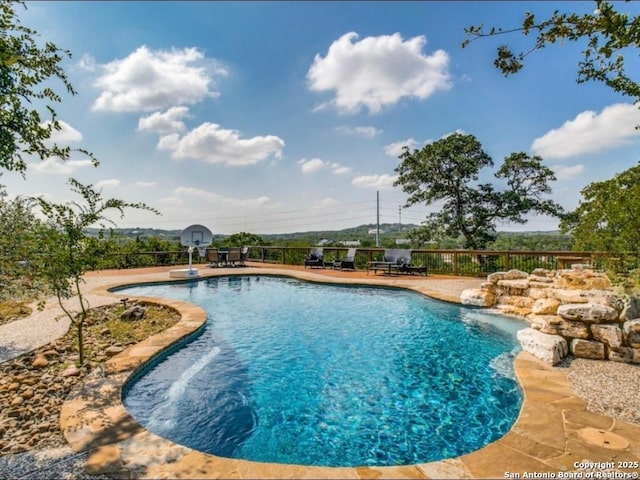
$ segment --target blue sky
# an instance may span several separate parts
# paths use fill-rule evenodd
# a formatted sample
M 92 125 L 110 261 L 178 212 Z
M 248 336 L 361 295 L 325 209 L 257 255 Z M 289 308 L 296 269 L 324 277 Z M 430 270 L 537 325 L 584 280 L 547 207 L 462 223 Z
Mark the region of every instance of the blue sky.
M 520 74 L 505 79 L 493 65 L 496 46 L 505 42 L 517 49 L 529 49 L 532 39 L 517 35 L 476 41 L 463 50 L 464 27 L 480 24 L 509 28 L 519 26 L 526 10 L 546 18 L 556 9 L 581 13 L 594 11 L 595 2 L 27 2 L 28 10 L 17 9 L 22 23 L 38 31 L 41 38 L 73 52 L 63 65 L 78 93 L 55 107 L 65 127 L 58 138 L 92 151 L 102 163 L 95 169 L 80 155 L 63 164 L 55 159 L 30 163 L 25 179 L 6 172 L 0 180 L 12 195 L 43 195 L 54 201 L 74 200 L 66 184 L 70 176 L 99 187 L 105 196 L 144 202 L 161 211 L 161 216 L 130 210 L 117 226 L 180 229 L 194 223 L 204 224 L 215 233 L 275 233 L 342 228 L 376 222 L 376 191 L 380 196 L 380 222 L 420 223 L 431 210 L 423 205 L 400 210 L 407 195 L 392 185 L 401 145 L 417 148 L 457 131 L 475 135 L 498 168 L 505 156 L 518 151 L 541 155 L 559 178 L 553 185 L 553 198 L 569 210 L 577 207 L 581 189 L 593 181 L 606 179 L 638 163 L 640 111 L 627 99 L 596 83 L 576 84 L 576 70 L 584 44 L 557 45 L 532 54 Z M 557 220 L 533 216 L 527 225 L 500 225 L 499 230 L 551 230 L 557 228 Z M 617 8 L 639 14 L 640 4 L 617 3 Z M 633 56 L 627 71 L 636 79 L 639 67 Z

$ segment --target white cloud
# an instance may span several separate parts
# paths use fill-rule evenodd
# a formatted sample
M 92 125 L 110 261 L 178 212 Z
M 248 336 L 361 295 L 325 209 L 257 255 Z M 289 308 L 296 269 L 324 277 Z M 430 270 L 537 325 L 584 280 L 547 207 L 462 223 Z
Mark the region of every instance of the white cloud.
M 332 43 L 325 57 L 316 55 L 307 75 L 310 89 L 314 91 L 335 91 L 335 96 L 330 102 L 342 113 L 357 113 L 365 106 L 371 114 L 378 112 L 382 107 L 395 104 L 402 98 L 409 97 L 424 99 L 432 95 L 439 90 L 445 90 L 451 87 L 450 77 L 448 73 L 449 57 L 445 51 L 439 50 L 428 56 L 421 53 L 427 39 L 423 36 L 418 36 L 403 42 L 402 36 L 398 33 L 376 37 L 367 37 L 360 41 L 355 41 L 358 37 L 357 33 L 351 32 L 344 35 Z M 327 105 L 320 105 L 320 109 Z
M 58 122 L 61 128 L 60 130 L 53 130 L 49 141 L 54 142 L 60 144 L 64 144 L 81 141 L 83 137 L 81 133 L 66 122 L 59 120 Z M 48 121 L 44 123 L 47 125 L 52 122 Z
M 334 167 L 333 173 L 337 175 L 340 175 L 348 173 L 352 170 L 351 169 L 350 167 L 341 166 L 336 164 Z
M 367 138 L 373 138 L 383 132 L 382 131 L 371 126 L 357 126 L 353 127 L 349 126 L 339 126 L 334 129 L 337 131 L 351 135 L 355 135 L 360 136 Z
M 135 186 L 142 188 L 146 188 L 153 187 L 158 185 L 158 182 L 140 181 L 136 181 L 135 184 Z
M 533 141 L 531 148 L 534 153 L 548 159 L 559 159 L 587 153 L 592 153 L 627 144 L 633 139 L 638 139 L 639 132 L 634 127 L 640 123 L 640 110 L 632 104 L 614 104 L 603 109 L 600 114 L 590 111 L 586 111 L 579 114 L 572 120 L 565 122 L 560 128 L 551 130 Z
M 556 176 L 557 180 L 565 180 L 581 175 L 584 171 L 584 165 L 580 164 L 576 164 L 578 165 L 568 166 L 557 165 L 549 167 L 554 171 Z
M 331 169 L 332 173 L 340 175 L 347 173 L 351 171 L 350 167 L 343 166 L 336 162 L 331 163 L 331 162 L 324 161 L 318 158 L 309 159 L 309 160 L 303 158 L 296 163 L 301 164 L 301 169 L 303 173 L 312 173 L 317 172 L 324 169 Z
M 385 174 L 379 175 L 376 174 L 372 175 L 367 175 L 359 176 L 353 179 L 352 184 L 359 187 L 369 188 L 388 189 L 392 188 L 397 176 Z
M 250 207 L 266 205 L 272 201 L 268 196 L 260 196 L 255 198 L 239 199 L 224 197 L 214 192 L 191 187 L 186 187 L 182 186 L 177 188 L 176 188 L 174 193 L 180 198 L 187 197 L 200 199 L 206 203 L 220 205 L 242 207 Z
M 253 137 L 248 139 L 241 139 L 239 131 L 224 129 L 216 124 L 207 122 L 182 136 L 175 133 L 161 137 L 157 145 L 158 149 L 170 151 L 172 157 L 177 159 L 188 158 L 201 160 L 207 163 L 220 164 L 235 166 L 255 164 L 271 156 L 281 158 L 285 142 L 277 136 L 270 135 Z
M 181 106 L 179 107 L 173 107 L 164 112 L 156 112 L 145 117 L 139 118 L 137 131 L 148 131 L 163 134 L 175 133 L 184 131 L 186 127 L 182 119 L 186 117 L 189 111 L 188 107 Z
M 103 90 L 93 104 L 93 110 L 120 111 L 148 111 L 159 110 L 174 105 L 194 104 L 207 96 L 219 96 L 218 92 L 212 89 L 215 85 L 213 75 L 225 76 L 228 72 L 211 60 L 206 60 L 203 53 L 194 48 L 151 51 L 146 46 L 142 46 L 125 58 L 114 60 L 101 66 L 103 73 L 94 84 Z
M 28 168 L 41 173 L 52 174 L 69 174 L 74 172 L 81 168 L 92 166 L 93 164 L 91 160 L 71 160 L 63 161 L 56 157 L 50 157 L 41 161 L 37 161 L 28 165 Z
M 407 146 L 411 152 L 413 150 L 418 146 L 418 142 L 414 138 L 410 138 L 402 141 L 395 142 L 386 146 L 385 146 L 384 150 L 387 155 L 397 158 L 403 153 L 403 147 Z
M 302 159 L 297 162 L 301 165 L 301 169 L 303 173 L 311 173 L 316 172 L 328 166 L 329 164 L 318 158 L 308 159 Z
M 104 188 L 109 188 L 116 187 L 120 184 L 120 180 L 116 179 L 107 179 L 96 182 L 93 187 L 97 189 Z

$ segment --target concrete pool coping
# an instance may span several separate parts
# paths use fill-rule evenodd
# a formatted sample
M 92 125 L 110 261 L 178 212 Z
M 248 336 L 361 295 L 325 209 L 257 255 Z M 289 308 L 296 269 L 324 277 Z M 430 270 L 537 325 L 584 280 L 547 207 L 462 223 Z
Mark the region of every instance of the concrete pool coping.
M 263 463 L 216 457 L 173 443 L 146 430 L 131 417 L 121 402 L 122 389 L 129 378 L 153 357 L 200 328 L 206 322 L 206 313 L 200 307 L 181 301 L 144 297 L 134 297 L 146 301 L 167 305 L 179 311 L 182 317 L 178 324 L 127 349 L 89 374 L 67 398 L 60 415 L 61 430 L 74 451 L 91 450 L 87 470 L 94 473 L 111 473 L 138 478 L 525 478 L 543 474 L 578 471 L 586 462 L 599 463 L 597 472 L 614 462 L 608 470 L 631 474 L 639 470 L 618 468 L 617 462 L 638 462 L 640 458 L 640 426 L 587 411 L 586 404 L 573 390 L 565 372 L 549 366 L 526 353 L 520 353 L 515 360 L 515 371 L 524 393 L 522 409 L 512 429 L 502 438 L 478 450 L 456 458 L 416 465 L 392 467 L 316 467 Z M 443 300 L 458 302 L 460 288 L 481 280 L 456 277 L 411 277 L 365 276 L 360 272 L 355 274 L 295 268 L 252 266 L 240 269 L 224 268 L 211 269 L 200 266 L 200 278 L 233 275 L 284 275 L 315 282 L 403 287 Z M 135 271 L 96 272 L 87 278 L 93 296 L 113 298 L 115 302 L 124 295 L 109 291 L 116 286 L 170 281 L 167 267 Z

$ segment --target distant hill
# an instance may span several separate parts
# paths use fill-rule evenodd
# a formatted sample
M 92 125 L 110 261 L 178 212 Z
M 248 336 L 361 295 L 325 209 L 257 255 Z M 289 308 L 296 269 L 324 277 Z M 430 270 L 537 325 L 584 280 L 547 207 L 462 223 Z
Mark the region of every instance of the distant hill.
M 314 245 L 324 241 L 328 244 L 344 241 L 360 241 L 363 246 L 375 246 L 375 224 L 365 224 L 359 226 L 338 230 L 323 230 L 276 234 L 263 234 L 259 235 L 266 243 L 286 246 L 291 244 L 308 245 Z M 571 250 L 572 242 L 572 236 L 562 235 L 557 231 L 526 231 L 524 232 L 499 232 L 496 241 L 488 248 L 499 250 L 560 251 Z M 112 236 L 123 241 L 136 238 L 143 241 L 155 237 L 165 240 L 179 242 L 181 230 L 167 230 L 151 228 L 117 228 L 104 231 L 105 238 Z M 380 246 L 386 246 L 395 245 L 396 239 L 406 239 L 411 231 L 420 226 L 412 224 L 386 223 L 380 225 Z M 433 247 L 447 249 L 460 248 L 461 243 L 459 239 L 448 238 L 440 241 Z M 213 239 L 214 244 L 221 244 L 228 235 L 214 234 Z M 98 235 L 98 229 L 88 229 L 88 235 Z

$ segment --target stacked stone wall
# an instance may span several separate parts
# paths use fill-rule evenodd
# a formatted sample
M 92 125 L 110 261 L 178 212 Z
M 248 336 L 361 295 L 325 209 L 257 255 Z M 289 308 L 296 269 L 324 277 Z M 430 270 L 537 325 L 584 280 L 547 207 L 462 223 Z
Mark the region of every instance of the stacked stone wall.
M 521 317 L 530 323 L 530 327 L 518 332 L 518 338 L 524 350 L 551 364 L 555 364 L 569 353 L 577 357 L 640 364 L 640 298 L 617 295 L 605 274 L 588 269 L 553 270 L 537 269 L 530 274 L 517 270 L 490 274 L 480 288 L 465 290 L 461 295 L 461 303 L 495 309 L 503 313 Z

